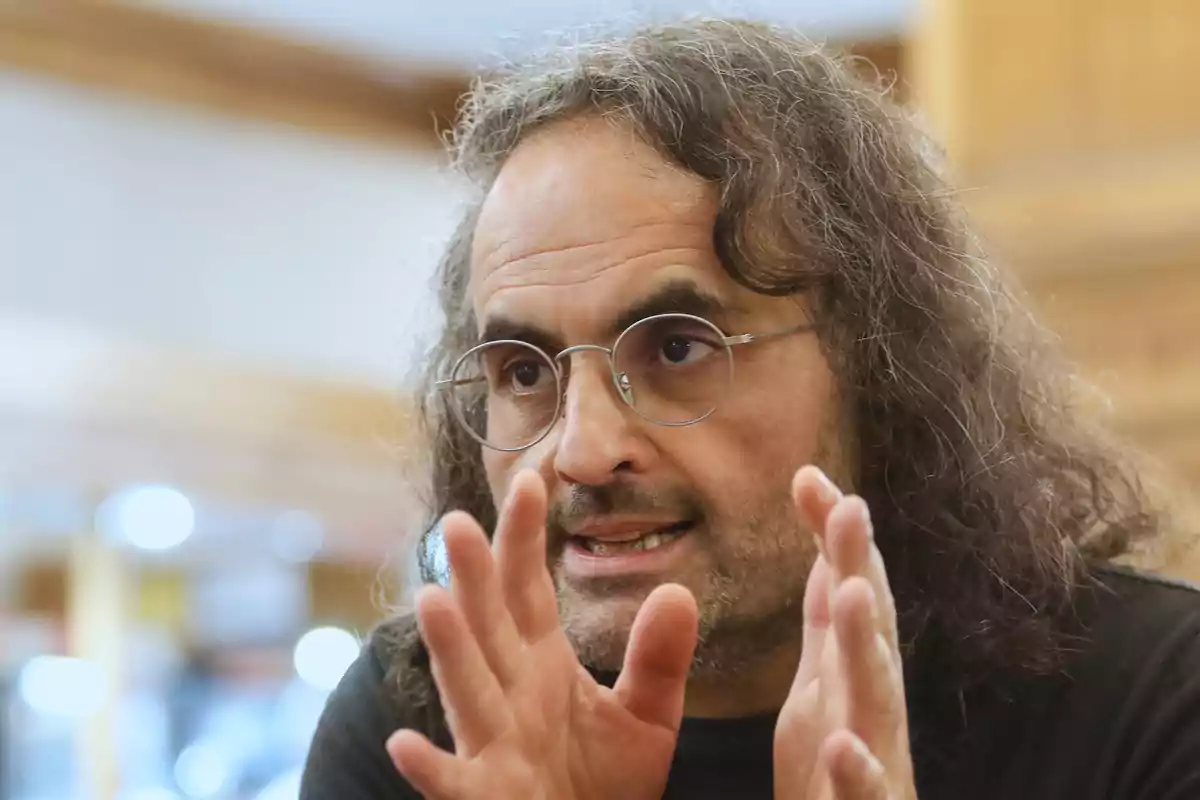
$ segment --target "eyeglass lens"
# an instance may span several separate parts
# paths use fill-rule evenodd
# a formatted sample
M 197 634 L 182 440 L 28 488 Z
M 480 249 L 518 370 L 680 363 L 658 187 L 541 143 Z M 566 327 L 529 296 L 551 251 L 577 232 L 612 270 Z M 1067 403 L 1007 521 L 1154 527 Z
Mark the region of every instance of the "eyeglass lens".
M 687 425 L 710 415 L 732 382 L 732 356 L 721 331 L 710 323 L 684 315 L 660 315 L 637 322 L 618 338 L 611 356 L 617 392 L 638 414 L 651 421 L 662 425 Z M 523 448 L 541 439 L 556 422 L 563 397 L 562 384 L 553 360 L 536 347 L 516 341 L 491 342 L 473 349 L 459 363 L 451 382 L 457 416 L 474 438 L 494 449 L 510 450 Z M 570 359 L 563 359 L 563 381 L 570 373 Z

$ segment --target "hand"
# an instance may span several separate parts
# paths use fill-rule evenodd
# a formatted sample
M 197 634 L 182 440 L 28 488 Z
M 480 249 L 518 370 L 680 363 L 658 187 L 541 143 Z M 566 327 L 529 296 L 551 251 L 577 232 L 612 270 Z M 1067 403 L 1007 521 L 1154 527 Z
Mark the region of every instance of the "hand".
M 844 497 L 818 469 L 809 466 L 796 473 L 792 493 L 800 516 L 816 534 L 820 553 L 809 576 L 804 603 L 803 653 L 794 683 L 779 717 L 775 739 L 775 796 L 781 800 L 916 800 L 895 609 L 881 554 L 874 543 L 868 508 L 860 497 Z
M 664 790 L 682 715 L 684 688 L 696 641 L 699 612 L 689 591 L 671 584 L 655 588 L 634 620 L 621 675 L 612 689 L 600 686 L 580 664 L 560 624 L 553 581 L 547 567 L 545 532 L 546 507 L 545 486 L 535 472 L 517 475 L 495 535 L 494 555 L 480 526 L 467 514 L 447 514 L 442 528 L 452 573 L 450 592 L 436 586 L 422 589 L 416 601 L 417 622 L 431 655 L 433 671 L 456 748 L 452 755 L 413 730 L 400 730 L 386 744 L 397 770 L 423 795 L 434 800 L 536 800 L 659 798 Z

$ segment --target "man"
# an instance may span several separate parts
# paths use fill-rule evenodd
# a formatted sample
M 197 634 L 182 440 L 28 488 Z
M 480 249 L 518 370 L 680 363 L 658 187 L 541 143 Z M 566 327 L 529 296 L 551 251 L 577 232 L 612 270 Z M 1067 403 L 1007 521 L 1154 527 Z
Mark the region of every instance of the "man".
M 1191 589 L 1107 565 L 1155 537 L 1162 525 L 1120 452 L 1071 407 L 1073 380 L 1034 324 L 978 253 L 919 136 L 898 111 L 829 56 L 788 33 L 760 25 L 715 21 L 660 27 L 555 53 L 476 88 L 457 135 L 457 163 L 481 190 L 441 266 L 444 331 L 429 363 L 423 408 L 431 445 L 432 499 L 450 563 L 449 588 L 422 588 L 414 612 L 383 625 L 330 700 L 311 748 L 304 798 L 756 798 L 876 800 L 884 798 L 1200 798 L 1200 597 Z

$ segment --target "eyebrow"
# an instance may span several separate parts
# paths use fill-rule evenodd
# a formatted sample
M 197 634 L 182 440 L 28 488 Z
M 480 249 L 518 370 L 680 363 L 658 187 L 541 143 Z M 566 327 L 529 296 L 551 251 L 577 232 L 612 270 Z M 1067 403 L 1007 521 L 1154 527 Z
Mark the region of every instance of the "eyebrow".
M 614 338 L 630 326 L 650 316 L 671 313 L 693 315 L 714 321 L 723 320 L 727 312 L 727 307 L 718 296 L 703 289 L 693 281 L 677 279 L 661 286 L 649 295 L 637 301 L 617 315 L 608 332 L 609 336 Z
M 613 320 L 606 333 L 609 339 L 614 339 L 630 326 L 648 317 L 668 313 L 687 314 L 704 318 L 719 324 L 728 312 L 726 304 L 716 295 L 702 288 L 692 280 L 678 279 L 664 284 L 647 296 L 636 301 L 621 311 Z M 550 354 L 556 354 L 566 347 L 561 337 L 539 326 L 502 316 L 494 316 L 486 321 L 480 343 L 502 340 L 517 340 L 536 346 Z

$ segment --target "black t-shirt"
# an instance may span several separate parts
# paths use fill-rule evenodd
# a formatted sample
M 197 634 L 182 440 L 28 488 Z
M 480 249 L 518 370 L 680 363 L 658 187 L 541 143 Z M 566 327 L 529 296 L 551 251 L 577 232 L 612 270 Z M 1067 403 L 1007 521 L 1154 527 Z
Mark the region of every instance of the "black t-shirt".
M 1061 674 L 1010 679 L 949 697 L 936 692 L 936 675 L 919 678 L 931 691 L 909 691 L 910 731 L 919 798 L 928 800 L 1200 800 L 1200 592 L 1194 587 L 1111 567 L 1096 572 L 1102 587 L 1090 590 L 1080 605 L 1088 635 Z M 385 680 L 387 652 L 376 636 L 331 696 L 313 741 L 302 785 L 301 800 L 397 800 L 420 797 L 398 774 L 384 750 L 384 742 L 405 718 Z M 692 800 L 735 798 L 743 800 L 772 797 L 774 715 L 728 720 L 684 719 L 665 797 Z

